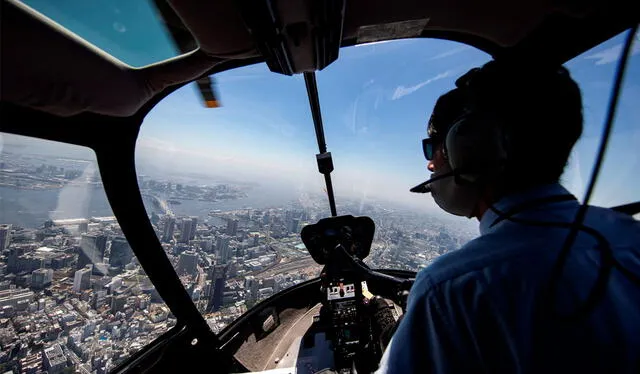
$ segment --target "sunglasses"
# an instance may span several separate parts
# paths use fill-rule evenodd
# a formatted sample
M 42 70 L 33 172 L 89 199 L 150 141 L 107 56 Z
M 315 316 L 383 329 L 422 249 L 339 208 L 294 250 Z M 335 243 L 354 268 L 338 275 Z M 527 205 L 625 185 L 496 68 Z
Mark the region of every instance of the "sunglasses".
M 442 142 L 442 140 L 438 139 L 430 138 L 426 138 L 422 140 L 422 147 L 425 158 L 429 161 L 433 160 L 436 151 L 437 151 L 438 147 Z M 443 151 L 444 153 L 444 148 Z

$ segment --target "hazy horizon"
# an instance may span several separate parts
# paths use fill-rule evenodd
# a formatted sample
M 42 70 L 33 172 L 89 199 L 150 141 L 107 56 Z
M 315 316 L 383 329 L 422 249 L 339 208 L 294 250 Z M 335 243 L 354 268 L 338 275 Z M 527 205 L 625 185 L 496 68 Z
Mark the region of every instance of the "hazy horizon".
M 426 136 L 426 122 L 437 97 L 453 87 L 455 79 L 469 68 L 480 65 L 489 60 L 489 56 L 474 48 L 450 41 L 425 39 L 392 41 L 341 49 L 340 59 L 316 75 L 328 149 L 332 154 L 335 167 L 332 178 L 336 196 L 368 201 L 385 200 L 434 214 L 442 213 L 430 196 L 411 194 L 409 188 L 429 178 L 419 140 Z M 182 87 L 159 103 L 144 120 L 137 143 L 136 166 L 138 174 L 162 178 L 255 184 L 293 194 L 302 193 L 326 194 L 324 180 L 318 172 L 315 157 L 318 150 L 304 82 L 301 76 L 290 77 L 269 72 L 264 63 L 221 72 L 215 76 L 216 88 L 222 108 L 206 109 L 193 83 Z M 606 111 L 614 73 L 624 33 L 569 61 L 566 65 L 582 89 L 585 122 L 583 134 L 573 150 L 561 183 L 581 199 L 591 173 Z M 640 86 L 636 78 L 640 76 L 639 45 L 630 58 L 613 132 L 595 193 L 590 204 L 612 206 L 639 200 L 634 186 L 640 185 L 640 159 L 636 148 L 640 141 L 640 129 L 635 125 L 640 117 Z M 0 139 L 7 151 L 28 147 L 31 152 L 88 160 L 96 159 L 92 151 L 49 142 L 35 146 L 32 140 L 5 133 Z M 544 139 L 554 134 L 539 134 L 540 149 L 544 152 Z

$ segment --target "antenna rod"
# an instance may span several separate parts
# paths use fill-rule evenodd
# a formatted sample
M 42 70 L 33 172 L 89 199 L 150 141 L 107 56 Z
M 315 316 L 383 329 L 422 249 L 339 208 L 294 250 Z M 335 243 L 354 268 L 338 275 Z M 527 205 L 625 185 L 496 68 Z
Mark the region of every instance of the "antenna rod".
M 331 153 L 327 151 L 322 120 L 315 75 L 315 72 L 303 72 L 312 115 L 319 149 L 319 154 L 316 155 L 319 171 L 324 175 L 327 193 L 328 197 L 332 216 L 337 216 L 334 193 L 330 174 L 333 168 Z

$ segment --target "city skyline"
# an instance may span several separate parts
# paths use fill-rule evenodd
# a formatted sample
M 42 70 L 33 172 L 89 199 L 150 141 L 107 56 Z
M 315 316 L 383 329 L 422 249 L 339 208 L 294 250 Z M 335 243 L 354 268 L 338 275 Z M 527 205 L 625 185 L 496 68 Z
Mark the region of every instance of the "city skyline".
M 471 47 L 450 41 L 428 40 L 391 41 L 342 49 L 340 59 L 316 75 L 328 149 L 332 153 L 335 166 L 333 176 L 336 193 L 356 197 L 380 197 L 423 206 L 428 210 L 438 210 L 430 199 L 407 193 L 408 188 L 428 178 L 425 161 L 421 154 L 420 139 L 426 136 L 426 123 L 436 97 L 454 87 L 455 79 L 472 67 L 478 66 L 489 60 L 489 56 Z M 253 175 L 321 191 L 324 183 L 316 170 L 315 157 L 317 147 L 303 81 L 300 76 L 288 77 L 270 73 L 265 65 L 254 65 L 220 73 L 215 76 L 221 108 L 205 109 L 194 86 L 185 86 L 163 100 L 146 117 L 141 129 L 137 158 L 165 171 L 190 168 L 240 176 Z M 606 112 L 623 33 L 569 61 L 566 65 L 583 92 L 584 132 L 573 151 L 561 182 L 581 199 L 589 179 Z M 632 186 L 640 183 L 637 171 L 640 161 L 633 145 L 640 141 L 640 130 L 633 126 L 640 113 L 635 103 L 640 99 L 640 87 L 635 79 L 640 73 L 640 43 L 636 45 L 630 58 L 612 135 L 599 182 L 592 200 L 596 205 L 611 206 L 637 201 Z M 542 150 L 545 138 L 554 134 L 539 134 Z

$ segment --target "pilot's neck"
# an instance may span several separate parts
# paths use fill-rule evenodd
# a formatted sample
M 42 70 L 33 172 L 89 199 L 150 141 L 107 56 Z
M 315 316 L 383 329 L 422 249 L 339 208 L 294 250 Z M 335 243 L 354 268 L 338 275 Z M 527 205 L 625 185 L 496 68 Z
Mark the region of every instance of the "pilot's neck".
M 490 204 L 484 199 L 481 199 L 478 203 L 474 212 L 472 216 L 476 218 L 479 222 L 480 221 L 485 213 L 489 208 Z

